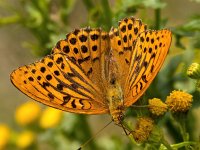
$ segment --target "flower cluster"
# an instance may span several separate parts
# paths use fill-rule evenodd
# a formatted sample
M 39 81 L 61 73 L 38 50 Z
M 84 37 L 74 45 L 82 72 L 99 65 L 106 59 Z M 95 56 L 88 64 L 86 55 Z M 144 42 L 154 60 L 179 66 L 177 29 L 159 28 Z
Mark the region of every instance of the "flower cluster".
M 9 140 L 10 136 L 10 131 L 9 127 L 4 124 L 0 124 L 0 150 L 4 148 L 7 144 Z
M 196 81 L 196 90 L 200 92 L 200 64 L 198 63 L 193 63 L 188 67 L 187 71 L 187 75 L 192 79 L 195 79 Z
M 165 103 L 161 101 L 161 100 L 157 98 L 149 99 L 149 103 L 148 107 L 150 112 L 154 115 L 156 116 L 160 116 L 164 114 L 167 110 L 168 109 L 172 112 L 185 112 L 189 110 L 192 104 L 193 98 L 193 96 L 192 95 L 182 91 L 177 91 L 175 90 L 171 92 L 169 96 L 167 96 Z
M 147 140 L 149 137 L 154 126 L 154 122 L 151 118 L 147 117 L 141 117 L 143 118 L 139 118 L 137 121 L 135 129 L 132 133 L 133 136 L 136 142 L 141 143 Z
M 171 111 L 174 112 L 185 112 L 189 110 L 192 104 L 193 98 L 193 96 L 185 92 L 179 91 L 172 91 L 172 93 L 170 93 L 170 96 L 167 96 L 166 103 Z
M 188 68 L 187 70 L 187 74 L 190 78 L 195 79 L 200 79 L 200 64 L 196 63 L 192 63 Z
M 15 119 L 18 124 L 22 126 L 25 126 L 30 124 L 34 122 L 38 119 L 41 112 L 41 108 L 40 107 L 36 102 L 32 101 L 28 102 L 27 102 L 19 106 L 16 110 L 15 115 Z
M 187 93 L 182 91 L 175 90 L 171 92 L 169 96 L 168 95 L 165 102 L 164 102 L 157 98 L 149 99 L 148 104 L 148 108 L 152 118 L 148 117 L 143 117 L 139 118 L 136 124 L 135 129 L 131 132 L 134 139 L 137 143 L 144 143 L 148 142 L 152 144 L 152 145 L 161 143 L 165 144 L 165 146 L 171 149 L 169 144 L 167 143 L 163 137 L 163 134 L 159 127 L 155 124 L 158 120 L 159 119 L 155 120 L 153 118 L 164 115 L 167 110 L 172 111 L 170 112 L 174 114 L 171 116 L 181 116 L 178 114 L 181 114 L 186 115 L 185 111 L 186 112 L 191 108 L 193 99 L 193 96 Z M 182 121 L 184 120 L 183 116 L 181 119 L 183 119 Z M 178 119 L 177 122 L 179 121 Z
M 48 107 L 42 111 L 41 107 L 38 103 L 33 101 L 29 101 L 21 105 L 16 109 L 15 116 L 15 120 L 17 124 L 18 125 L 23 128 L 23 130 L 19 132 L 11 129 L 6 125 L 4 124 L 0 124 L 0 150 L 5 148 L 9 145 L 14 145 L 20 149 L 29 149 L 36 142 L 38 129 L 46 129 L 55 127 L 61 122 L 62 116 L 63 115 L 62 111 L 52 108 Z
M 161 101 L 161 100 L 157 98 L 152 98 L 154 99 L 149 99 L 149 106 L 148 107 L 150 112 L 154 115 L 158 116 L 165 115 L 163 114 L 167 111 L 167 107 L 168 108 L 166 104 Z

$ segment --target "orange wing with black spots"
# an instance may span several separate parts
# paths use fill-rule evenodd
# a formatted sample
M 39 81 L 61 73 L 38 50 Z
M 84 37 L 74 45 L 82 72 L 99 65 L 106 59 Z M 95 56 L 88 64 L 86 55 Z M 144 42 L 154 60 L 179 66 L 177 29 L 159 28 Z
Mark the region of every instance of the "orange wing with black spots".
M 74 60 L 75 63 L 81 67 L 83 71 L 88 77 L 94 83 L 100 87 L 98 88 L 103 88 L 103 85 L 98 83 L 101 83 L 102 79 L 102 74 L 101 69 L 102 71 L 102 65 L 104 60 L 102 56 L 105 52 L 110 50 L 110 42 L 109 38 L 108 33 L 103 31 L 99 28 L 95 29 L 85 28 L 81 28 L 83 29 L 77 29 L 72 32 L 68 34 L 67 33 L 66 39 L 62 40 L 59 41 L 56 45 L 52 52 L 53 54 L 56 53 L 62 52 Z
M 95 85 L 93 84 L 86 74 L 85 74 L 80 66 L 75 63 L 73 59 L 61 53 L 57 53 L 45 57 L 42 60 L 29 65 L 21 67 L 14 71 L 11 75 L 11 80 L 14 85 L 20 90 L 28 96 L 35 100 L 58 109 L 64 110 L 65 111 L 78 113 L 83 114 L 96 114 L 107 113 L 108 111 L 104 100 L 102 100 L 101 93 L 100 89 Z
M 20 67 L 11 73 L 11 80 L 14 85 L 25 94 L 37 101 L 56 108 L 70 112 L 85 114 L 94 114 L 111 113 L 113 110 L 112 106 L 113 94 L 108 93 L 108 91 L 116 91 L 116 95 L 122 92 L 123 102 L 124 108 L 129 106 L 138 100 L 141 95 L 145 92 L 159 71 L 165 59 L 169 49 L 171 41 L 171 32 L 168 30 L 162 30 L 156 31 L 146 30 L 146 26 L 139 20 L 132 17 L 120 20 L 118 28 L 112 28 L 109 33 L 103 31 L 99 28 L 95 29 L 85 28 L 81 29 L 77 29 L 67 35 L 65 40 L 60 40 L 52 50 L 52 54 L 43 58 L 42 60 L 29 65 Z M 117 87 L 112 85 L 116 82 L 110 82 L 111 76 L 115 76 L 114 80 L 118 80 L 120 87 L 119 89 L 113 89 Z M 121 104 L 115 104 L 117 109 L 121 108 Z M 112 87 L 112 90 L 108 89 Z
M 125 102 L 125 106 L 127 107 L 134 103 L 146 90 L 149 86 L 159 71 L 167 55 L 171 42 L 171 31 L 170 31 L 166 29 L 157 31 L 150 30 L 140 33 L 140 34 L 137 39 L 136 42 L 132 55 L 128 76 L 126 80 L 125 88 L 124 92 Z
M 119 67 L 119 72 L 123 73 L 121 75 L 122 82 L 121 80 L 122 87 L 126 86 L 125 85 L 125 82 L 127 77 L 131 59 L 134 50 L 136 40 L 138 36 L 140 33 L 145 31 L 147 27 L 146 25 L 141 22 L 141 20 L 133 18 L 134 17 L 128 17 L 130 18 L 125 18 L 120 21 L 119 22 L 118 28 L 112 28 L 109 33 L 111 46 L 115 57 Z

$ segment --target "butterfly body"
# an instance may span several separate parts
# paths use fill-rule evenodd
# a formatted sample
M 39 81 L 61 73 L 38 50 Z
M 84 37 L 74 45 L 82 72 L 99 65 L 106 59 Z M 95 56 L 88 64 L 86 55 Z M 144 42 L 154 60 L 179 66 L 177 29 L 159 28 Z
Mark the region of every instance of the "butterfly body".
M 120 120 L 121 121 L 123 117 L 124 107 L 124 97 L 122 88 L 119 81 L 119 75 L 117 71 L 117 63 L 116 65 L 114 60 L 113 62 L 111 58 L 110 61 L 111 59 L 109 73 L 108 77 L 109 77 L 107 85 L 106 94 L 107 102 L 108 100 L 109 111 L 111 115 L 113 120 L 116 124 L 120 124 Z
M 111 114 L 112 118 L 112 119 L 116 124 L 120 124 L 123 118 L 123 116 L 125 109 L 124 103 L 123 94 L 121 87 L 117 82 L 116 80 L 114 84 L 113 82 L 108 89 L 107 92 L 107 96 L 109 108 L 109 113 Z
M 96 29 L 85 28 L 81 29 L 77 29 L 67 35 L 65 39 L 59 41 L 53 49 L 51 55 L 45 57 L 40 61 L 18 68 L 11 73 L 11 81 L 18 89 L 28 96 L 35 100 L 47 105 L 64 111 L 82 114 L 102 114 L 109 113 L 116 124 L 120 124 L 122 120 L 125 109 L 137 101 L 147 89 L 159 71 L 165 59 L 169 49 L 171 41 L 171 33 L 169 30 L 165 29 L 157 31 L 146 29 L 146 25 L 141 22 L 141 20 L 131 17 L 120 20 L 118 28 L 112 28 L 109 33 L 102 31 L 100 28 Z

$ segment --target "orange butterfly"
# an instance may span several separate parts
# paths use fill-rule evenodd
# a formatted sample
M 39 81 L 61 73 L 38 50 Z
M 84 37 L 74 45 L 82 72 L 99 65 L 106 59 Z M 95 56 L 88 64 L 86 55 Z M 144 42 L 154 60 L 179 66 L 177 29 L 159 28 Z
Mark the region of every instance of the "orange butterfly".
M 86 28 L 82 29 L 77 29 L 67 35 L 65 40 L 60 40 L 52 51 L 51 55 L 45 57 L 41 60 L 32 64 L 20 67 L 11 73 L 11 81 L 17 88 L 25 94 L 33 99 L 49 106 L 69 112 L 72 112 L 82 114 L 99 114 L 110 113 L 114 122 L 119 125 L 121 122 L 125 109 L 135 103 L 146 90 L 159 71 L 165 59 L 169 49 L 171 41 L 171 33 L 169 30 L 165 29 L 157 31 L 151 30 L 147 30 L 145 25 L 141 22 L 141 20 L 131 17 L 120 20 L 118 28 L 112 28 L 109 33 L 103 31 L 99 28 L 95 29 Z

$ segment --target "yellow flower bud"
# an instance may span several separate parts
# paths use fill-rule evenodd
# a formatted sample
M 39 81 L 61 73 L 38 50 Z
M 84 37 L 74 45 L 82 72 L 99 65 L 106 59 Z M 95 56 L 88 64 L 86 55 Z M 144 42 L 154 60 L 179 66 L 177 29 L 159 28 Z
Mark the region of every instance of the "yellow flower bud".
M 149 107 L 148 105 L 149 110 L 153 115 L 160 116 L 164 114 L 167 110 L 167 105 L 161 101 L 161 100 L 157 98 L 152 98 L 154 99 L 149 99 Z
M 154 126 L 154 122 L 151 118 L 147 117 L 141 117 L 143 118 L 139 118 L 136 124 L 135 130 L 132 133 L 133 136 L 136 142 L 141 143 L 145 142 L 149 137 L 152 131 Z
M 169 97 L 168 95 L 167 97 L 166 104 L 167 104 L 169 109 L 173 112 L 184 112 L 188 111 L 192 104 L 193 98 L 193 96 L 185 92 L 179 91 L 175 91 L 175 90 L 171 92 Z
M 187 73 L 188 76 L 193 79 L 200 79 L 200 64 L 196 63 L 192 63 L 188 68 Z
M 3 124 L 0 124 L 0 150 L 4 149 L 5 147 L 8 143 L 10 136 L 10 130 L 8 126 Z
M 23 104 L 16 109 L 15 116 L 16 122 L 20 125 L 25 126 L 23 125 L 27 125 L 35 121 L 39 116 L 41 109 L 40 107 L 37 103 L 33 101 L 28 101 L 30 102 L 27 102 Z
M 40 126 L 43 128 L 50 128 L 54 127 L 60 123 L 63 113 L 61 110 L 56 109 L 49 107 L 47 107 L 43 112 L 41 117 L 40 120 Z
M 22 133 L 18 135 L 17 139 L 16 144 L 18 148 L 23 149 L 30 147 L 32 145 L 33 145 L 35 138 L 35 134 L 31 131 L 26 131 L 22 132 Z

